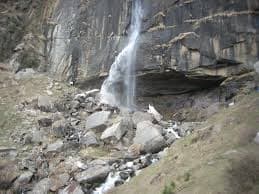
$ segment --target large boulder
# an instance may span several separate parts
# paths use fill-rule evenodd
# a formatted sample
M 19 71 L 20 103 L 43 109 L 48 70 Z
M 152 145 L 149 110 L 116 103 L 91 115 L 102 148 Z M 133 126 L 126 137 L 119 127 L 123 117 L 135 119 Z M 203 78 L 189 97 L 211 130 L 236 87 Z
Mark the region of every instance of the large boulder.
M 144 122 L 141 122 L 137 125 L 137 129 L 135 137 L 133 140 L 134 142 L 134 144 L 139 144 L 143 145 L 143 147 L 144 151 L 153 153 L 159 151 L 166 146 L 166 142 L 162 135 L 161 134 L 161 128 L 160 128 L 156 125 L 153 124 L 149 121 L 142 121 Z
M 75 175 L 75 178 L 78 182 L 83 183 L 92 183 L 101 182 L 106 179 L 110 171 L 111 170 L 109 166 L 103 166 L 97 165 L 92 167 L 91 167 L 86 170 L 79 173 Z
M 86 146 L 86 147 L 91 146 L 98 146 L 99 144 L 96 134 L 92 131 L 88 131 L 88 132 L 80 137 L 80 144 Z
M 57 140 L 57 141 L 53 143 L 48 145 L 47 148 L 46 152 L 49 153 L 53 153 L 62 151 L 63 147 L 64 149 L 64 144 L 62 140 Z
M 152 115 L 152 114 L 144 112 L 138 111 L 137 111 L 133 113 L 132 118 L 134 125 L 137 126 L 137 124 L 143 121 L 151 121 L 151 123 L 154 119 Z
M 108 128 L 102 133 L 101 138 L 102 140 L 114 137 L 118 140 L 120 140 L 127 132 L 128 131 L 132 131 L 133 129 L 133 125 L 132 120 L 128 117 L 122 117 L 119 122 L 114 124 L 110 127 Z
M 104 129 L 105 129 L 106 125 L 107 127 L 107 122 L 111 114 L 111 112 L 109 111 L 99 111 L 101 112 L 97 112 L 92 114 L 86 119 L 86 123 L 85 126 L 86 130 L 92 129 L 96 129 L 100 131 Z

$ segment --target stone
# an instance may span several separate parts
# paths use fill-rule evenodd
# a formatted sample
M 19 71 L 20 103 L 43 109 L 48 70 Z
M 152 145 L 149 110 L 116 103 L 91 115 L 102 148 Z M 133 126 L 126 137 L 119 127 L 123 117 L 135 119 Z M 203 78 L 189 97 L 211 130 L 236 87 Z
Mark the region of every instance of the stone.
M 57 137 L 64 137 L 66 133 L 67 125 L 67 123 L 65 119 L 60 119 L 62 120 L 59 120 L 53 123 L 52 127 L 52 131 L 56 138 Z
M 122 178 L 120 179 L 126 180 L 130 177 L 129 173 L 125 172 L 124 173 L 123 171 L 119 173 L 119 176 Z
M 15 78 L 16 80 L 27 79 L 32 78 L 35 74 L 36 72 L 31 68 L 28 68 L 24 69 L 15 74 Z
M 132 118 L 134 124 L 136 127 L 138 123 L 144 121 L 149 121 L 153 122 L 154 118 L 153 118 L 152 114 L 138 111 L 137 111 L 133 113 Z
M 255 139 L 254 137 L 254 142 L 257 144 L 259 144 L 259 131 L 256 135 Z
M 64 146 L 64 144 L 62 140 L 57 140 L 57 141 L 53 143 L 48 145 L 46 151 L 47 153 L 60 152 L 61 152 Z
M 5 161 L 1 159 L 0 162 L 0 190 L 4 190 L 8 189 L 12 186 L 13 182 L 19 175 L 19 173 L 17 165 L 12 161 Z
M 132 120 L 127 117 L 123 117 L 119 122 L 114 124 L 110 127 L 108 128 L 102 133 L 101 138 L 102 140 L 107 139 L 113 137 L 114 137 L 118 140 L 119 140 L 129 131 L 133 130 L 133 125 Z
M 59 189 L 65 186 L 67 182 L 68 182 L 70 177 L 69 174 L 65 173 L 63 174 L 55 175 L 50 177 L 51 182 L 50 187 L 50 191 L 55 192 Z
M 99 165 L 91 167 L 86 170 L 79 173 L 75 175 L 75 180 L 81 183 L 87 183 L 91 184 L 92 183 L 101 182 L 105 180 L 108 175 L 110 171 L 110 167 L 108 166 L 100 166 Z
M 85 126 L 86 130 L 91 129 L 96 129 L 101 130 L 105 129 L 105 128 L 107 124 L 107 122 L 111 114 L 111 112 L 109 111 L 99 111 L 101 112 L 97 112 L 90 115 L 86 120 L 86 122 Z
M 80 185 L 77 183 L 73 181 L 72 183 L 71 183 L 66 187 L 58 192 L 58 194 L 84 194 L 84 193 Z
M 45 117 L 40 118 L 38 119 L 38 123 L 40 127 L 48 127 L 52 125 L 52 119 Z
M 159 151 L 166 146 L 166 142 L 165 140 L 161 134 L 160 130 L 157 126 L 153 124 L 149 121 L 144 121 L 142 122 L 138 123 L 135 138 L 133 139 L 134 143 L 135 144 L 139 144 L 143 145 L 143 147 L 144 151 L 154 153 Z
M 51 112 L 53 110 L 54 106 L 54 104 L 52 102 L 51 98 L 48 96 L 42 96 L 42 95 L 38 97 L 38 107 L 41 111 L 46 112 Z
M 163 117 L 153 106 L 149 105 L 148 113 L 152 114 L 154 118 L 155 118 L 157 122 L 160 122 L 163 118 Z
M 45 178 L 41 180 L 37 183 L 35 185 L 33 188 L 34 189 L 30 192 L 27 193 L 30 194 L 48 194 L 50 189 L 51 184 L 51 180 L 49 178 Z
M 46 141 L 46 137 L 44 132 L 40 130 L 36 129 L 34 129 L 32 133 L 32 137 L 31 142 L 34 143 L 38 144 L 42 143 Z
M 73 100 L 71 103 L 71 108 L 76 110 L 80 108 L 80 102 L 77 100 Z
M 96 135 L 93 131 L 90 131 L 88 132 L 84 135 L 81 137 L 80 138 L 80 144 L 83 145 L 88 146 L 86 147 L 91 146 L 97 146 L 99 145 Z
M 31 181 L 33 174 L 31 171 L 27 171 L 25 172 L 24 172 L 19 176 L 15 182 L 15 185 L 19 184 L 17 185 L 23 185 L 27 184 Z

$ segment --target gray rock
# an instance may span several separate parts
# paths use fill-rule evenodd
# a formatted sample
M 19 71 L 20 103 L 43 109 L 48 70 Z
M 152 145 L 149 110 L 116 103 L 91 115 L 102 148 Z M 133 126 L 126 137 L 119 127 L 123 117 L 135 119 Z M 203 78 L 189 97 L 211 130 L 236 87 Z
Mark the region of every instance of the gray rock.
M 53 110 L 54 106 L 54 104 L 52 102 L 51 98 L 47 96 L 39 96 L 38 99 L 38 108 L 42 111 L 47 112 L 51 112 Z
M 59 191 L 58 194 L 84 194 L 84 193 L 81 187 L 78 183 L 74 182 L 71 183 L 65 188 Z
M 137 126 L 137 129 L 135 137 L 133 140 L 134 142 L 134 144 L 139 144 L 143 145 L 144 148 L 143 149 L 147 152 L 157 152 L 161 150 L 162 148 L 166 146 L 166 142 L 162 135 L 161 136 L 160 130 L 157 126 L 153 124 L 149 121 L 142 121 L 144 122 L 140 122 Z
M 50 177 L 51 182 L 50 189 L 51 191 L 55 192 L 59 189 L 66 185 L 66 184 L 69 180 L 70 176 L 68 175 L 70 174 L 65 173 L 61 174 Z
M 152 115 L 148 113 L 137 111 L 138 112 L 134 112 L 132 116 L 132 119 L 135 126 L 137 126 L 137 124 L 143 121 L 149 121 L 153 122 L 154 119 Z
M 71 108 L 76 110 L 80 108 L 80 102 L 77 100 L 73 100 L 71 103 Z
M 30 192 L 28 193 L 31 194 L 48 194 L 50 189 L 51 184 L 51 180 L 49 178 L 45 178 L 43 179 L 37 183 L 36 184 L 33 188 L 34 189 Z
M 35 74 L 36 72 L 31 68 L 27 68 L 25 69 L 24 69 L 15 74 L 15 79 L 18 80 L 23 79 L 27 79 L 32 78 Z
M 12 185 L 13 181 L 19 176 L 19 174 L 17 166 L 14 162 L 10 161 L 8 161 L 0 160 L 0 191 L 3 190 L 9 189 Z
M 53 123 L 52 127 L 52 131 L 55 136 L 61 138 L 59 137 L 63 137 L 65 135 L 66 131 L 67 123 L 65 119 L 60 119 L 62 120 L 59 120 Z
M 99 111 L 101 112 L 97 112 L 92 114 L 86 119 L 86 123 L 85 127 L 87 130 L 90 129 L 95 129 L 102 130 L 106 127 L 107 123 L 108 120 L 111 114 L 111 112 L 109 111 Z
M 27 171 L 25 172 L 19 176 L 15 182 L 17 182 L 14 184 L 24 185 L 29 183 L 30 182 L 33 175 L 34 174 L 30 171 Z
M 256 135 L 255 139 L 254 137 L 254 142 L 257 144 L 259 144 L 259 131 Z
M 133 130 L 133 124 L 131 120 L 127 117 L 123 117 L 118 123 L 114 124 L 110 127 L 108 128 L 102 133 L 101 138 L 102 140 L 107 139 L 113 137 L 114 137 L 118 140 L 120 140 L 127 132 L 128 131 Z
M 33 129 L 31 142 L 33 143 L 37 143 L 36 144 L 42 143 L 46 141 L 46 137 L 44 132 L 40 130 L 36 129 L 34 131 Z
M 38 119 L 38 123 L 40 127 L 48 127 L 52 125 L 52 119 L 44 117 Z
M 80 144 L 84 145 L 88 147 L 89 146 L 97 146 L 99 145 L 96 135 L 93 131 L 90 131 L 88 132 L 80 138 Z
M 110 167 L 108 166 L 101 166 L 97 165 L 97 166 L 90 167 L 90 168 L 86 170 L 75 175 L 75 178 L 78 182 L 83 183 L 92 183 L 101 182 L 105 180 L 108 175 L 110 171 Z
M 52 144 L 49 144 L 47 147 L 46 153 L 47 151 L 47 153 L 58 152 L 62 151 L 62 150 L 64 146 L 64 144 L 62 140 L 58 140 Z

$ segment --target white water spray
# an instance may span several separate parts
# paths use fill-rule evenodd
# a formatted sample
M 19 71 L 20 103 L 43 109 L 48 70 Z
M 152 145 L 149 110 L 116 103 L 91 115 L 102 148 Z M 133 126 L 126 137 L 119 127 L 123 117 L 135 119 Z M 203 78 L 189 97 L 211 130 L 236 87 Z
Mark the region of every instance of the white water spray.
M 129 108 L 132 109 L 135 104 L 135 63 L 137 46 L 138 38 L 140 34 L 142 13 L 142 9 L 140 0 L 134 0 L 133 7 L 131 22 L 130 30 L 129 32 L 130 34 L 127 46 L 122 50 L 116 58 L 110 69 L 108 78 L 104 82 L 101 89 L 101 103 L 109 104 L 113 106 Z

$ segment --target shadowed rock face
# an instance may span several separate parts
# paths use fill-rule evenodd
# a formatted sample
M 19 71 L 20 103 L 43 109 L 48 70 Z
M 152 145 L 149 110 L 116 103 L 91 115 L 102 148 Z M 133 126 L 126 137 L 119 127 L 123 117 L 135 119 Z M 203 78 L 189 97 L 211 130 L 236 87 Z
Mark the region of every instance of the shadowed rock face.
M 143 0 L 144 16 L 140 40 L 140 46 L 137 52 L 137 73 L 140 77 L 139 82 L 141 93 L 147 95 L 182 93 L 188 90 L 194 90 L 218 85 L 226 77 L 248 71 L 259 58 L 258 34 L 259 26 L 259 2 L 255 0 L 218 1 L 210 0 Z M 54 76 L 61 80 L 76 81 L 85 87 L 101 84 L 115 58 L 125 45 L 130 24 L 132 0 L 92 0 L 88 1 L 70 0 L 59 0 L 45 6 L 44 17 L 39 21 L 39 25 L 45 24 L 42 30 L 45 36 L 45 57 L 48 65 L 46 69 Z M 46 13 L 53 13 L 50 18 Z M 149 87 L 154 86 L 151 93 Z M 170 86 L 167 90 L 165 86 Z

